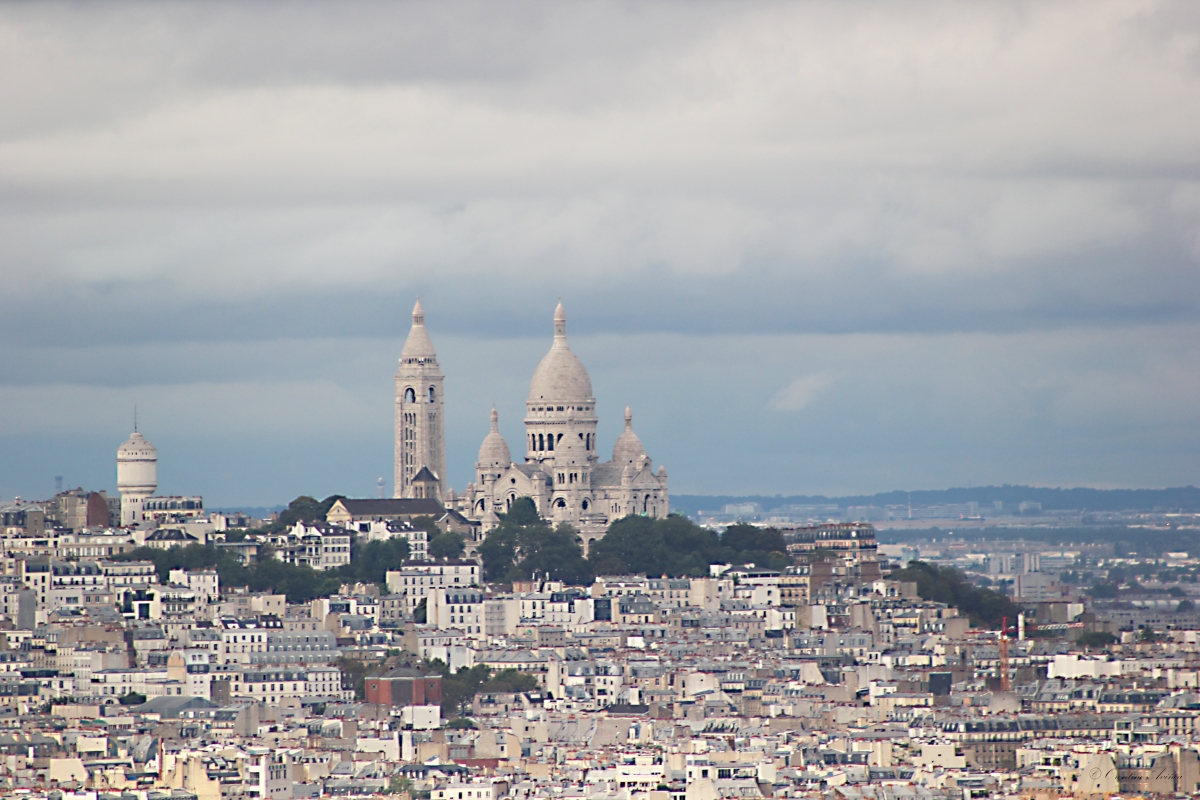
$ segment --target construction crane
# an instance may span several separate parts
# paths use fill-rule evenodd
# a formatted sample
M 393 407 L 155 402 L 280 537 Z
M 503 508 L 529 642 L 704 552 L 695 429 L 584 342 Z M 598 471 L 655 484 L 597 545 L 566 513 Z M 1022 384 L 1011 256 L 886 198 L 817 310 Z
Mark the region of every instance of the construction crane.
M 1006 692 L 1010 691 L 1009 662 L 1007 628 L 1007 617 L 1003 617 L 999 643 L 1000 649 L 999 675 L 1000 679 L 1000 687 L 1001 691 Z

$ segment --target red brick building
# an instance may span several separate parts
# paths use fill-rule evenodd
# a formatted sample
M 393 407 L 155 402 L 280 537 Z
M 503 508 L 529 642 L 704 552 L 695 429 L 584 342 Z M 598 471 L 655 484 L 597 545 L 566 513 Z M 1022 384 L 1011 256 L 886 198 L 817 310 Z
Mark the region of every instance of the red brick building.
M 394 707 L 417 705 L 440 705 L 442 701 L 442 679 L 440 675 L 423 673 L 416 669 L 402 668 L 394 668 L 379 676 L 367 677 L 365 681 L 365 702 Z

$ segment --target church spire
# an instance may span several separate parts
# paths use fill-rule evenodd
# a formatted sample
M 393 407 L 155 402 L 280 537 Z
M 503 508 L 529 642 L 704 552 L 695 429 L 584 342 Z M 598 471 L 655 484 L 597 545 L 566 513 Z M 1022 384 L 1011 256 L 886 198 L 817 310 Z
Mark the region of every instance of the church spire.
M 566 335 L 566 317 L 564 309 L 560 299 L 558 303 L 554 316 L 554 335 L 556 340 L 561 339 L 565 339 Z
M 436 352 L 424 323 L 424 312 L 419 297 L 414 306 L 412 314 L 412 325 L 401 356 L 402 361 L 423 359 L 436 361 Z
M 393 496 L 398 498 L 433 497 L 440 499 L 445 475 L 445 460 L 443 387 L 444 379 L 437 362 L 436 352 L 425 325 L 423 306 L 418 297 L 412 311 L 412 325 L 403 349 L 395 377 L 395 479 Z M 421 473 L 425 469 L 436 481 L 432 485 Z

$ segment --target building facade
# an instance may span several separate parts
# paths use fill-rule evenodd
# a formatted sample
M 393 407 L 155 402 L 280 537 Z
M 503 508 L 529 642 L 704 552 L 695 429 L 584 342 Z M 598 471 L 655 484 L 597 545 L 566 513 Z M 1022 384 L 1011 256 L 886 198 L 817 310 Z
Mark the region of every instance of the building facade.
M 438 365 L 435 349 L 425 327 L 423 310 L 419 299 L 414 306 L 412 327 L 402 352 L 395 378 L 395 447 L 394 498 L 442 498 L 442 488 L 445 477 L 445 452 L 443 386 L 444 378 Z
M 497 410 L 492 409 L 490 430 L 480 448 L 474 481 L 458 496 L 445 483 L 443 377 L 424 319 L 423 309 L 418 299 L 395 379 L 396 403 L 395 434 L 395 498 L 439 500 L 487 533 L 518 497 L 530 497 L 542 517 L 554 523 L 569 523 L 582 532 L 588 545 L 603 535 L 611 521 L 630 515 L 665 517 L 670 509 L 666 468 L 655 469 L 632 425 L 632 409 L 625 408 L 625 428 L 614 445 L 611 461 L 600 461 L 597 428 L 599 418 L 588 371 L 567 344 L 565 312 L 560 302 L 553 317 L 554 335 L 550 349 L 534 371 L 525 410 L 525 455 L 518 463 L 499 430 Z

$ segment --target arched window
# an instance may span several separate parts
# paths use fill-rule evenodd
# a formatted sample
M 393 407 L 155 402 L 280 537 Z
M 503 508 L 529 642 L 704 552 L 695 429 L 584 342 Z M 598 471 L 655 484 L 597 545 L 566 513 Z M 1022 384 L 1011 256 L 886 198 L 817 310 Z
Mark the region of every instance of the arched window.
M 585 500 L 582 501 L 582 509 L 586 512 L 589 508 L 589 501 L 585 499 Z
M 405 390 L 404 397 L 404 401 L 407 403 L 414 403 L 416 398 L 415 392 L 413 388 L 410 387 Z
M 554 436 L 555 435 L 551 433 L 547 438 L 547 448 L 549 451 L 553 451 L 555 442 Z
M 538 434 L 538 444 L 537 449 L 540 451 L 545 449 L 544 436 L 543 434 Z
M 558 508 L 565 508 L 566 506 L 565 500 L 562 498 L 558 498 L 555 502 L 555 506 Z
M 585 449 L 590 451 L 591 447 L 591 435 L 590 433 L 586 435 L 585 445 Z
M 435 388 L 431 386 L 428 389 L 428 399 L 431 404 L 435 401 Z

